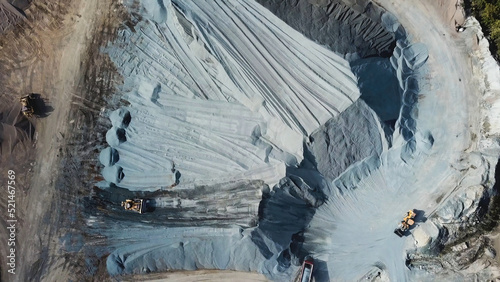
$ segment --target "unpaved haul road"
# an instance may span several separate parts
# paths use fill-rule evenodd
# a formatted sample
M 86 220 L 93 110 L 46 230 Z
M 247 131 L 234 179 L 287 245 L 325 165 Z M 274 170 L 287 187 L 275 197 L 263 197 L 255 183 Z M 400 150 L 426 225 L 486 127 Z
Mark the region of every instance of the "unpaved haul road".
M 63 267 L 67 259 L 60 254 L 58 229 L 63 223 L 63 218 L 66 214 L 64 210 L 60 210 L 55 186 L 59 171 L 58 151 L 64 141 L 64 137 L 70 124 L 68 118 L 72 97 L 78 91 L 78 86 L 82 79 L 82 65 L 85 60 L 87 48 L 100 15 L 98 10 L 103 1 L 72 1 L 59 5 L 42 1 L 35 1 L 26 12 L 28 19 L 26 25 L 17 30 L 17 37 L 7 43 L 4 50 L 8 55 L 12 47 L 16 49 L 7 61 L 15 66 L 9 70 L 10 77 L 6 83 L 6 87 L 12 87 L 10 93 L 14 96 L 33 92 L 41 94 L 53 109 L 46 118 L 36 119 L 36 159 L 33 164 L 31 182 L 24 187 L 24 195 L 19 189 L 17 196 L 18 223 L 16 252 L 17 256 L 15 274 L 2 271 L 2 281 L 31 281 L 43 278 L 47 281 L 57 281 L 66 280 L 72 273 Z M 31 174 L 14 162 L 9 164 L 19 177 Z M 7 70 L 11 65 L 5 65 Z
M 479 136 L 480 118 L 480 105 L 481 97 L 476 83 L 472 75 L 471 52 L 466 45 L 466 41 L 475 40 L 475 35 L 471 33 L 456 33 L 455 28 L 455 22 L 461 23 L 463 19 L 463 13 L 460 7 L 456 5 L 456 1 L 439 1 L 427 0 L 410 2 L 402 1 L 378 0 L 377 2 L 390 12 L 396 15 L 410 36 L 411 42 L 420 42 L 425 44 L 429 53 L 429 58 L 427 62 L 430 72 L 427 77 L 427 82 L 430 87 L 432 95 L 425 93 L 419 101 L 419 110 L 417 126 L 421 131 L 426 130 L 431 132 L 435 141 L 430 158 L 451 166 L 447 170 L 443 169 L 441 175 L 434 184 L 436 191 L 429 197 L 433 199 L 440 199 L 440 204 L 446 199 L 464 177 L 451 167 L 458 163 L 464 152 L 469 152 L 475 149 L 475 136 Z M 427 166 L 422 173 L 416 172 L 420 179 L 427 173 L 432 173 L 431 169 L 440 169 L 439 167 Z M 434 212 L 437 206 L 429 204 L 425 211 L 429 214 Z M 415 202 L 423 205 L 425 201 Z

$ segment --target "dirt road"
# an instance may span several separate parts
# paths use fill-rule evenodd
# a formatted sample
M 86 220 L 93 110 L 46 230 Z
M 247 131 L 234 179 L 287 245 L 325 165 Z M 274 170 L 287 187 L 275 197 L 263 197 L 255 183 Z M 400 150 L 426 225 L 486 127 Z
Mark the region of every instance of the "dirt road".
M 53 1 L 35 1 L 25 12 L 29 20 L 7 33 L 0 35 L 0 77 L 2 81 L 0 88 L 0 100 L 5 105 L 14 105 L 19 97 L 28 93 L 40 93 L 52 110 L 46 117 L 32 120 L 36 130 L 31 142 L 16 145 L 11 154 L 2 155 L 2 184 L 8 169 L 15 170 L 17 179 L 16 208 L 17 227 L 16 232 L 16 254 L 15 275 L 4 270 L 6 247 L 1 243 L 2 281 L 32 281 L 42 278 L 49 281 L 66 280 L 73 275 L 71 267 L 66 267 L 70 263 L 60 251 L 60 242 L 58 238 L 67 222 L 68 215 L 61 200 L 61 190 L 66 187 L 57 187 L 59 177 L 66 172 L 61 160 L 68 137 L 76 124 L 70 120 L 70 112 L 78 108 L 73 104 L 83 104 L 78 100 L 89 90 L 88 65 L 92 55 L 91 51 L 107 41 L 105 36 L 95 37 L 96 32 L 106 35 L 102 27 L 108 28 L 109 13 L 118 9 L 109 1 L 69 1 L 65 3 Z M 6 236 L 2 228 L 2 239 Z M 3 201 L 6 196 L 2 191 Z M 96 80 L 95 76 L 89 79 Z

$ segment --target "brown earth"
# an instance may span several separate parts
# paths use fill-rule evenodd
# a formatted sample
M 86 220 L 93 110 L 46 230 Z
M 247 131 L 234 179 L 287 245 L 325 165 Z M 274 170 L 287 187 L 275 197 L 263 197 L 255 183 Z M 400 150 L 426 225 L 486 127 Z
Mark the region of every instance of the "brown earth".
M 7 242 L 7 189 L 2 189 L 0 203 L 2 214 L 0 237 L 5 242 L 0 242 L 1 281 L 35 281 L 40 280 L 59 281 L 77 278 L 86 270 L 79 267 L 81 256 L 77 253 L 69 254 L 61 250 L 60 236 L 69 230 L 80 230 L 77 196 L 83 193 L 89 194 L 91 190 L 81 179 L 82 173 L 91 174 L 96 158 L 97 150 L 85 147 L 88 140 L 103 140 L 102 136 L 93 136 L 95 120 L 106 97 L 111 93 L 115 72 L 106 56 L 99 52 L 99 48 L 109 40 L 123 20 L 124 12 L 120 5 L 111 0 L 99 1 L 63 1 L 35 0 L 25 12 L 28 19 L 0 36 L 0 104 L 5 111 L 18 106 L 18 97 L 31 93 L 39 93 L 52 112 L 46 112 L 46 117 L 30 119 L 35 129 L 34 134 L 27 134 L 28 138 L 1 155 L 1 178 L 2 188 L 7 184 L 7 170 L 14 170 L 16 174 L 16 244 L 15 248 L 16 260 L 15 274 L 8 273 L 6 268 Z M 18 120 L 25 119 L 19 115 Z

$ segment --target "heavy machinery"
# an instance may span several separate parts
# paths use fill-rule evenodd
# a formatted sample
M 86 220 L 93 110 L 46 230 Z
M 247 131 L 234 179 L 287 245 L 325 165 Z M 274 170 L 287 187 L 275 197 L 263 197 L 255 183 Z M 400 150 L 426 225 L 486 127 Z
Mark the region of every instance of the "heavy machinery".
M 130 210 L 138 212 L 142 214 L 145 210 L 145 206 L 146 202 L 144 199 L 138 199 L 130 200 L 132 199 L 128 199 L 123 202 L 121 202 L 121 207 L 122 205 L 125 209 L 126 210 Z
M 414 210 L 409 210 L 406 214 L 403 220 L 394 231 L 394 233 L 400 237 L 404 236 L 411 227 L 412 226 L 413 226 L 415 222 L 414 218 L 415 219 L 416 214 Z
M 310 282 L 312 281 L 313 263 L 313 259 L 309 256 L 305 258 L 303 263 L 300 277 L 300 282 Z
M 33 94 L 29 94 L 20 98 L 20 101 L 22 105 L 22 114 L 26 116 L 27 117 L 33 117 L 35 114 L 35 102 L 36 98 Z

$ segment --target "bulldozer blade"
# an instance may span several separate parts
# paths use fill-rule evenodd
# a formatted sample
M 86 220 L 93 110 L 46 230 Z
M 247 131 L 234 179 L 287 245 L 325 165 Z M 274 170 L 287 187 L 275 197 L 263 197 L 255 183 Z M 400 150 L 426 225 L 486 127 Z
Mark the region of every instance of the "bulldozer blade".
M 396 229 L 395 228 L 394 233 L 400 237 L 402 237 L 404 235 L 403 231 L 400 230 L 400 229 Z

